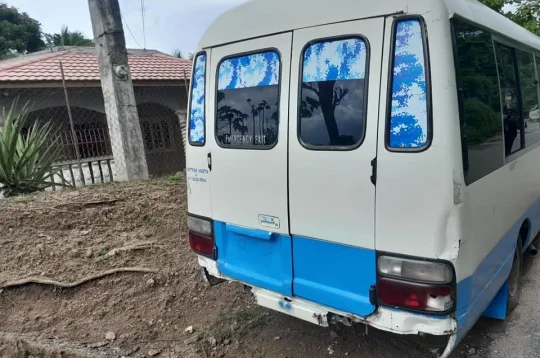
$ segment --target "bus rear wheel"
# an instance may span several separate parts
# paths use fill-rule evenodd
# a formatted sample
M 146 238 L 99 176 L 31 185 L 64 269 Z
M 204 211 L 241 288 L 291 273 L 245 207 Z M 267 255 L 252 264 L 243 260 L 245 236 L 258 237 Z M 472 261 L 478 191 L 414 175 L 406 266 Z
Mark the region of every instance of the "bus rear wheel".
M 511 272 L 508 281 L 508 291 L 507 310 L 507 314 L 513 311 L 517 306 L 519 302 L 521 279 L 523 267 L 522 242 L 521 236 L 518 240 L 515 250 Z

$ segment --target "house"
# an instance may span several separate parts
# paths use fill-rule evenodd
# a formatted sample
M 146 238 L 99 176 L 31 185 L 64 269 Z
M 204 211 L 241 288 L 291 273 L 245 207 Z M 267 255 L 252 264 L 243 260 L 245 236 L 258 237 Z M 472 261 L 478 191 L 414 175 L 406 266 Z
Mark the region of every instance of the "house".
M 56 143 L 60 146 L 62 159 L 60 164 L 64 165 L 77 162 L 114 161 L 114 147 L 123 143 L 111 143 L 110 130 L 105 113 L 104 97 L 100 81 L 98 61 L 93 48 L 68 47 L 60 49 L 48 50 L 0 62 L 0 107 L 9 108 L 15 98 L 19 98 L 19 105 L 29 102 L 31 109 L 29 124 L 33 121 L 52 121 L 57 124 Z M 189 78 L 191 71 L 191 61 L 177 58 L 154 50 L 128 50 L 128 56 L 149 172 L 150 176 L 160 176 L 178 172 L 185 168 L 184 139 L 183 135 L 186 123 L 187 91 Z M 77 140 L 74 141 L 66 99 L 68 98 Z M 68 96 L 66 98 L 62 82 L 60 63 L 62 63 Z

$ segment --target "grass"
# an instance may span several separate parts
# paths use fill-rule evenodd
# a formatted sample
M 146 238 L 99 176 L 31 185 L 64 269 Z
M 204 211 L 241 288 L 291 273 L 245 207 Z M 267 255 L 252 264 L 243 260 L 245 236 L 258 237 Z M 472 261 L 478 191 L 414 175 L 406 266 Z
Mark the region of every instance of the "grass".
M 174 175 L 170 175 L 166 177 L 165 178 L 166 181 L 176 182 L 183 181 L 183 176 L 180 174 L 176 174 Z

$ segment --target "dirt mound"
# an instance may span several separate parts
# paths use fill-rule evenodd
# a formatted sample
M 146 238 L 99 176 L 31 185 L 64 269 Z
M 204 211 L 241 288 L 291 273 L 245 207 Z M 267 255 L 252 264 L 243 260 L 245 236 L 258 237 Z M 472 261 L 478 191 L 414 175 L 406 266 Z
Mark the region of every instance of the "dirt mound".
M 200 347 L 208 346 L 209 331 L 223 311 L 227 312 L 234 304 L 246 299 L 237 285 L 225 284 L 216 289 L 209 288 L 201 279 L 195 256 L 189 248 L 186 235 L 186 187 L 183 181 L 162 180 L 142 183 L 118 184 L 86 188 L 81 190 L 49 193 L 0 201 L 0 249 L 2 256 L 0 263 L 0 285 L 10 281 L 28 278 L 47 279 L 69 283 L 113 269 L 126 268 L 154 269 L 156 273 L 120 273 L 93 280 L 73 288 L 60 288 L 53 285 L 24 285 L 0 291 L 0 331 L 30 334 L 42 339 L 74 342 L 95 352 L 115 347 L 117 355 L 145 356 L 149 353 L 159 352 L 160 356 L 205 356 Z M 114 332 L 115 340 L 106 341 L 107 332 Z M 189 326 L 194 326 L 195 333 L 189 334 L 183 331 Z

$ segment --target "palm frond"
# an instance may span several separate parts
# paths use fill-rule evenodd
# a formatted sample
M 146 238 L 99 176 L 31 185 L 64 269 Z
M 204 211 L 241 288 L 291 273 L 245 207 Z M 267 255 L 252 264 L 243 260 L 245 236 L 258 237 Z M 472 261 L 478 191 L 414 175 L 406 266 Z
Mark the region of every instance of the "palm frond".
M 19 108 L 17 98 L 8 111 L 2 110 L 4 122 L 3 126 L 0 130 L 0 185 L 0 192 L 7 196 L 11 196 L 30 193 L 43 190 L 53 185 L 64 186 L 71 186 L 65 179 L 60 183 L 52 182 L 51 178 L 59 174 L 61 169 L 52 167 L 60 159 L 60 152 L 55 139 L 56 130 L 51 122 L 41 123 L 37 121 L 30 126 L 27 119 L 30 112 L 29 102 Z

